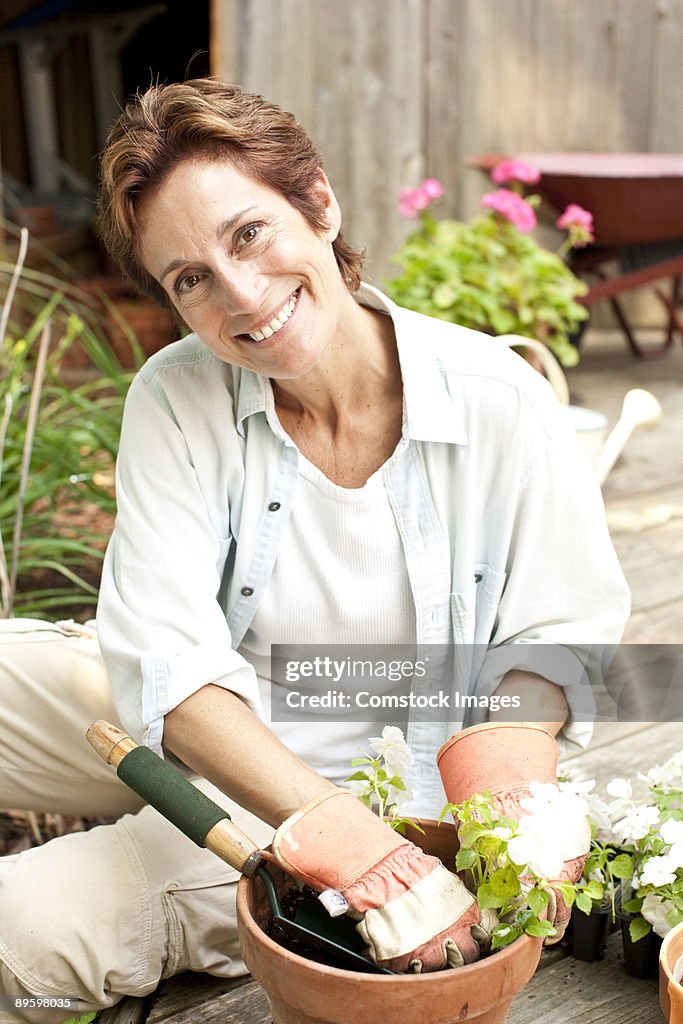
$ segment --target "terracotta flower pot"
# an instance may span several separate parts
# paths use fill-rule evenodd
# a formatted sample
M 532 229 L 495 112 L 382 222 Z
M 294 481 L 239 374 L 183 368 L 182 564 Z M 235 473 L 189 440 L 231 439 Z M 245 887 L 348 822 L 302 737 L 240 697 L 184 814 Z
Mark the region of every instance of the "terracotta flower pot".
M 683 1020 L 683 924 L 679 924 L 670 931 L 665 937 L 662 944 L 659 959 L 659 996 L 661 1009 L 665 1019 L 670 1024 L 681 1024 Z
M 269 998 L 274 1024 L 384 1024 L 388 1021 L 406 1020 L 413 1024 L 459 1024 L 464 1021 L 475 1021 L 479 1024 L 503 1024 L 514 995 L 531 979 L 540 958 L 542 939 L 523 936 L 508 947 L 476 963 L 458 969 L 421 975 L 398 975 L 394 977 L 338 969 L 308 960 L 282 947 L 266 934 L 270 912 L 260 881 L 243 878 L 239 883 L 237 899 L 238 927 L 244 961 L 254 977 L 262 984 Z M 410 837 L 428 852 L 438 856 L 451 867 L 457 846 L 455 826 L 422 820 L 425 836 L 413 832 Z M 284 889 L 291 885 L 284 874 L 273 868 L 279 886 Z

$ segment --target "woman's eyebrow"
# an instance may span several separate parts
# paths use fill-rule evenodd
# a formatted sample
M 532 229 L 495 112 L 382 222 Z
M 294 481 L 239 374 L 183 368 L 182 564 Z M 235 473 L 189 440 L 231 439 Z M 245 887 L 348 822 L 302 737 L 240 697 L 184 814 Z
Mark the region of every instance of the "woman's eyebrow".
M 221 223 L 218 227 L 216 232 L 216 236 L 219 240 L 227 233 L 246 215 L 252 212 L 256 207 L 253 205 L 236 213 Z
M 216 233 L 216 238 L 219 240 L 227 233 L 245 216 L 257 208 L 253 205 L 236 213 L 219 224 Z M 168 264 L 162 272 L 159 280 L 162 282 L 169 273 L 186 264 L 188 260 L 182 259 L 175 259 Z

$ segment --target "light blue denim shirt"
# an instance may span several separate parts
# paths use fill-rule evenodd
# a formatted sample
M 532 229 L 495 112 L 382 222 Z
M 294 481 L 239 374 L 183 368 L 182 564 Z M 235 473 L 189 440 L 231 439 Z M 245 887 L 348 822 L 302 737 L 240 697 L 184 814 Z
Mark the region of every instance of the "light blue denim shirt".
M 417 644 L 453 645 L 460 682 L 470 693 L 491 694 L 507 671 L 520 666 L 534 670 L 528 651 L 551 645 L 558 654 L 539 672 L 565 688 L 570 709 L 584 704 L 586 673 L 600 670 L 589 658 L 590 649 L 619 642 L 629 610 L 629 594 L 608 534 L 599 486 L 549 385 L 518 356 L 487 336 L 397 307 L 375 289 L 363 285 L 358 300 L 393 316 L 404 389 L 402 456 L 387 467 L 385 483 L 400 534 L 415 607 Z M 97 623 L 100 640 L 122 722 L 135 738 L 160 752 L 164 715 L 205 684 L 215 682 L 240 695 L 260 714 L 256 672 L 237 652 L 269 580 L 296 496 L 299 451 L 279 426 L 269 380 L 222 362 L 193 334 L 153 356 L 134 379 L 126 404 L 117 471 L 117 521 L 105 561 Z M 444 802 L 433 758 L 442 741 L 463 726 L 463 716 L 455 712 L 449 722 L 410 721 L 406 737 L 417 759 L 411 780 L 420 796 L 406 812 L 433 814 Z M 575 717 L 563 730 L 569 740 L 586 743 L 591 727 Z

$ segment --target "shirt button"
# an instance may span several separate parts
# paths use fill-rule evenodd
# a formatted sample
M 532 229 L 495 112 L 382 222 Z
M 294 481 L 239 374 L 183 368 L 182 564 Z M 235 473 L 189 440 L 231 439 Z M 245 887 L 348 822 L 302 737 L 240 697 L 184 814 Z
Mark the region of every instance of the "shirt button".
M 278 511 L 281 507 L 281 503 L 277 502 L 278 501 L 274 501 L 268 504 L 268 510 L 272 512 Z
M 241 594 L 246 597 L 249 597 L 253 595 L 254 591 L 254 589 L 250 587 L 246 586 L 242 588 L 241 589 Z
M 474 580 L 477 584 L 481 582 L 483 577 L 481 572 L 476 572 L 474 575 Z

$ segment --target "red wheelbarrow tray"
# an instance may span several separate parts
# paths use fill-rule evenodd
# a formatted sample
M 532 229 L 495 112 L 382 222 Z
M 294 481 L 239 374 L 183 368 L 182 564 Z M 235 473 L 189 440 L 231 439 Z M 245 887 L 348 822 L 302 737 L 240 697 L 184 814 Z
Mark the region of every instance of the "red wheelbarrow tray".
M 580 301 L 587 306 L 604 299 L 609 301 L 634 355 L 651 358 L 661 356 L 672 346 L 676 333 L 683 339 L 683 321 L 679 315 L 683 267 L 683 154 L 635 153 L 556 153 L 516 153 L 513 158 L 534 166 L 542 174 L 539 183 L 531 188 L 559 213 L 570 203 L 576 203 L 593 213 L 595 246 L 573 253 L 570 264 L 577 273 L 597 274 L 599 280 Z M 650 285 L 668 313 L 665 341 L 653 348 L 645 349 L 638 342 L 618 295 Z M 638 270 L 609 276 L 602 271 L 601 264 L 612 259 L 620 246 L 655 245 L 681 241 L 681 251 L 670 258 L 655 257 Z M 488 172 L 505 157 L 501 154 L 488 154 L 469 158 L 469 165 Z M 654 283 L 665 279 L 671 282 L 670 295 Z
M 537 168 L 541 174 L 541 181 L 533 188 L 556 210 L 561 211 L 570 203 L 575 203 L 593 212 L 596 244 L 609 246 L 637 245 L 683 239 L 683 154 L 637 153 L 555 153 L 514 154 L 513 159 L 523 161 Z M 467 164 L 489 172 L 505 155 L 488 154 L 470 158 Z

